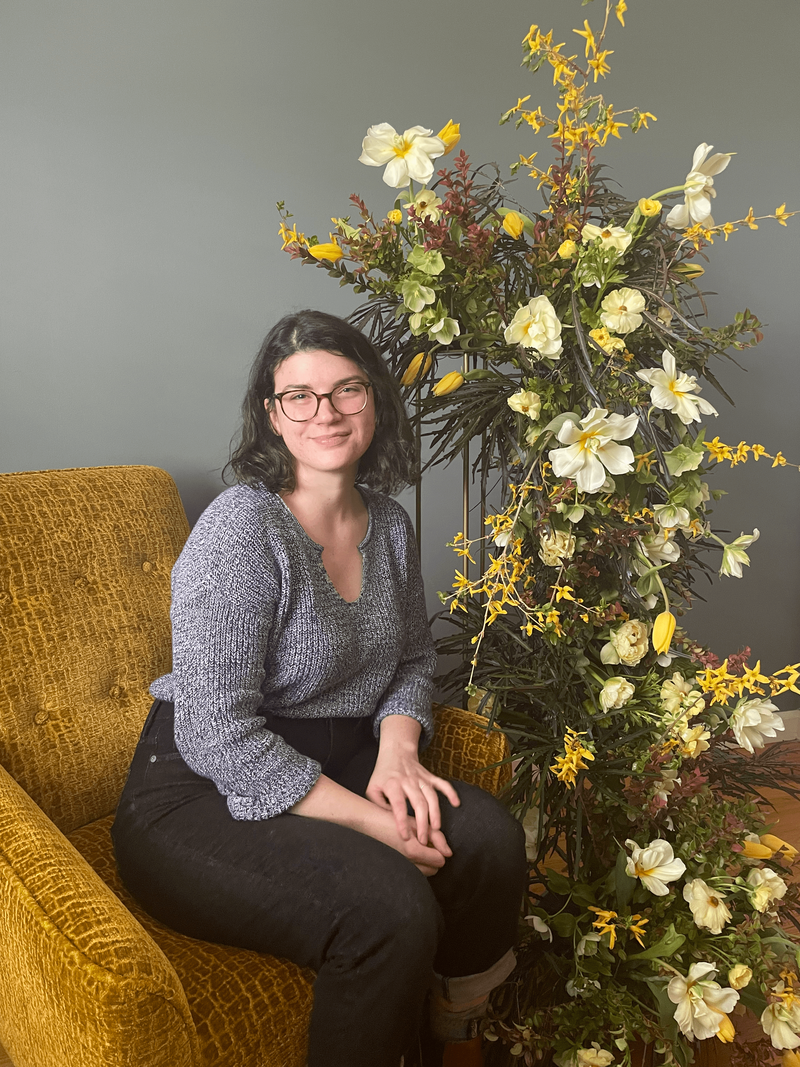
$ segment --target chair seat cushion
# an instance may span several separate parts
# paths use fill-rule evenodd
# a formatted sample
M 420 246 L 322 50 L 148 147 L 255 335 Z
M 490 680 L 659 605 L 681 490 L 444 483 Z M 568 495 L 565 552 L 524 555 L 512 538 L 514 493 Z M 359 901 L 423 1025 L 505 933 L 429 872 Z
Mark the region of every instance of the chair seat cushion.
M 305 1062 L 308 1024 L 312 1005 L 314 973 L 286 961 L 252 951 L 199 941 L 174 932 L 145 913 L 124 887 L 117 872 L 110 833 L 113 816 L 107 816 L 67 835 L 72 843 L 154 940 L 176 972 L 183 986 L 196 1027 L 205 1064 L 229 1067 L 301 1067 Z

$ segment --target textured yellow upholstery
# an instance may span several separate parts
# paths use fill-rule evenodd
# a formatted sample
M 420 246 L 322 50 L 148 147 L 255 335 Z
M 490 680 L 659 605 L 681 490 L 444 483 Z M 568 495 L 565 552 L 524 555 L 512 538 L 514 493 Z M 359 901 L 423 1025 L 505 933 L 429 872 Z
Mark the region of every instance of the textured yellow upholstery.
M 285 961 L 247 951 L 195 941 L 172 932 L 143 913 L 118 881 L 109 834 L 112 815 L 150 701 L 146 686 L 170 665 L 169 573 L 189 529 L 170 476 L 152 467 L 118 467 L 0 475 L 0 978 L 0 1041 L 20 1067 L 302 1067 L 313 992 L 313 974 Z M 440 773 L 476 782 L 495 793 L 510 777 L 508 764 L 480 771 L 507 758 L 507 743 L 498 731 L 486 732 L 486 720 L 458 709 L 440 708 L 438 733 L 425 759 Z

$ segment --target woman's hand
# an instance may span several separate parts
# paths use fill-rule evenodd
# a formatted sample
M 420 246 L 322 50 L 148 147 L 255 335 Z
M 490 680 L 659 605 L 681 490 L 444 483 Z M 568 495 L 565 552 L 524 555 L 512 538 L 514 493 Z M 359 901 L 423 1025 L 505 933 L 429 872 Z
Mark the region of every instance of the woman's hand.
M 379 755 L 366 792 L 367 799 L 378 806 L 392 812 L 397 831 L 402 841 L 409 842 L 414 838 L 421 846 L 431 846 L 445 858 L 451 856 L 452 852 L 441 830 L 441 817 L 438 793 L 442 793 L 455 807 L 460 805 L 458 794 L 450 782 L 433 774 L 421 765 L 418 758 L 418 743 L 421 725 L 409 716 L 393 715 L 385 718 L 381 723 Z M 409 803 L 414 813 L 413 819 L 408 813 Z

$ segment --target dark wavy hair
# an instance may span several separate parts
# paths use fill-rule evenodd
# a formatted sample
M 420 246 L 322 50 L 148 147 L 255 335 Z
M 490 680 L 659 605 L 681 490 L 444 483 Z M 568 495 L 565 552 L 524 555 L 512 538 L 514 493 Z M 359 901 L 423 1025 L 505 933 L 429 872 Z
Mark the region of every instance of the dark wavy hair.
M 231 457 L 223 472 L 231 471 L 236 482 L 252 485 L 262 485 L 275 492 L 292 491 L 295 484 L 292 457 L 281 438 L 273 430 L 263 400 L 273 403 L 275 370 L 287 358 L 299 351 L 322 350 L 341 354 L 358 365 L 372 384 L 376 415 L 375 433 L 370 446 L 359 462 L 357 481 L 369 488 L 392 494 L 417 481 L 418 475 L 413 435 L 398 385 L 377 350 L 361 332 L 344 320 L 321 311 L 303 310 L 284 317 L 269 331 L 252 366 L 247 390 L 242 406 L 242 424 L 240 434 L 232 443 Z

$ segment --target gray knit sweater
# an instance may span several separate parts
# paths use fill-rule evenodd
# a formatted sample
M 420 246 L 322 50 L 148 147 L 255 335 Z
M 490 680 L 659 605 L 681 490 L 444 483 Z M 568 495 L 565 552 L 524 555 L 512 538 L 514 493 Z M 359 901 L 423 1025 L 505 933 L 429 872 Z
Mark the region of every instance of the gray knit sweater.
M 362 590 L 356 602 L 345 602 L 331 583 L 322 564 L 322 547 L 311 540 L 280 497 L 265 489 L 238 485 L 223 492 L 199 518 L 172 572 L 173 670 L 150 686 L 153 697 L 175 702 L 175 742 L 188 767 L 215 782 L 235 819 L 265 819 L 286 811 L 309 791 L 321 772 L 319 763 L 301 754 L 266 727 L 261 708 L 283 717 L 372 717 L 376 736 L 383 717 L 400 712 L 422 723 L 426 743 L 432 735 L 432 677 L 436 660 L 426 613 L 422 582 L 410 519 L 400 505 L 383 494 L 362 490 L 369 512 L 368 530 L 360 548 L 363 558 Z

